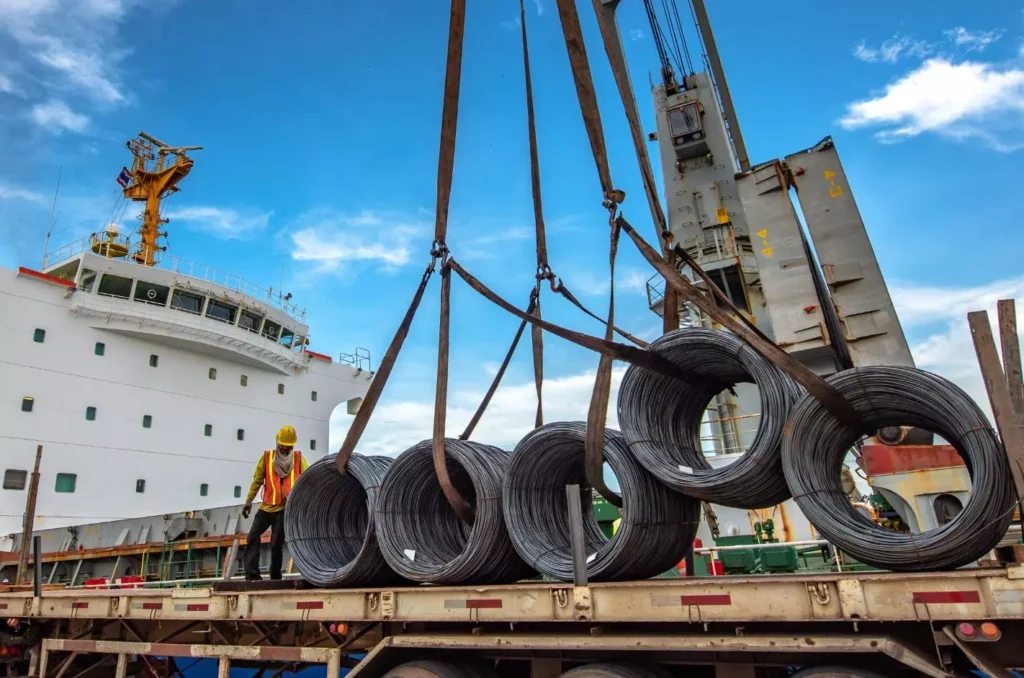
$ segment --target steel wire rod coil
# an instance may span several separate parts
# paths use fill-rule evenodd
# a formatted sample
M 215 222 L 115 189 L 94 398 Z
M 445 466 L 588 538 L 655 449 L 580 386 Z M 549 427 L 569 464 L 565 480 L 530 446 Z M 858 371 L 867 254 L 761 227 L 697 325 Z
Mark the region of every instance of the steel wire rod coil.
M 888 570 L 917 571 L 952 569 L 978 560 L 999 543 L 1011 522 L 1015 501 L 1008 460 L 996 435 L 984 414 L 965 392 L 942 377 L 909 367 L 875 366 L 850 369 L 827 379 L 853 407 L 864 423 L 864 430 L 853 430 L 839 422 L 815 399 L 805 395 L 794 407 L 783 443 L 783 469 L 800 509 L 821 534 L 843 552 L 864 563 Z M 841 483 L 840 471 L 851 446 L 863 435 L 871 435 L 881 427 L 905 424 L 934 432 L 952 445 L 964 460 L 972 480 L 972 493 L 960 513 L 946 524 L 919 534 L 898 532 L 881 527 L 852 507 Z
M 472 526 L 460 520 L 443 494 L 434 471 L 431 440 L 423 441 L 402 453 L 390 467 L 381 485 L 376 506 L 377 537 L 384 557 L 395 571 L 412 581 L 451 585 L 477 583 L 492 584 L 513 582 L 533 574 L 514 549 L 505 526 L 501 503 L 501 489 L 510 454 L 498 448 L 469 441 L 445 439 L 446 466 L 453 485 L 475 510 Z
M 619 389 L 618 414 L 623 436 L 631 452 L 648 471 L 672 489 L 703 500 L 737 508 L 754 509 L 775 506 L 790 497 L 781 468 L 781 438 L 790 410 L 803 391 L 791 378 L 734 334 L 723 330 L 684 328 L 665 334 L 648 347 L 679 367 L 686 375 L 686 381 L 664 376 L 634 365 L 627 370 Z M 740 383 L 754 383 L 759 389 L 761 413 L 757 432 L 745 454 L 725 467 L 713 468 L 703 453 L 700 437 L 704 412 L 717 394 Z
M 544 575 L 564 581 L 573 581 L 570 521 L 566 484 L 580 484 L 588 579 L 595 581 L 617 581 L 652 577 L 671 569 L 690 551 L 700 520 L 700 506 L 697 500 L 673 491 L 660 483 L 631 456 L 618 432 L 607 428 L 604 437 L 604 458 L 618 479 L 623 502 L 621 524 L 611 540 L 602 532 L 593 513 L 591 491 L 586 489 L 585 452 L 587 426 L 582 422 L 556 422 L 539 427 L 528 434 L 513 451 L 503 488 L 503 505 L 506 524 L 515 547 L 524 560 Z
M 384 561 L 377 542 L 373 509 L 379 486 L 393 458 L 378 456 L 363 456 L 356 454 L 348 460 L 346 475 L 337 470 L 335 455 L 330 455 L 317 461 L 300 475 L 288 498 L 284 516 L 286 539 L 290 553 L 298 569 L 308 581 L 319 586 L 330 587 L 357 586 L 380 586 L 403 581 Z

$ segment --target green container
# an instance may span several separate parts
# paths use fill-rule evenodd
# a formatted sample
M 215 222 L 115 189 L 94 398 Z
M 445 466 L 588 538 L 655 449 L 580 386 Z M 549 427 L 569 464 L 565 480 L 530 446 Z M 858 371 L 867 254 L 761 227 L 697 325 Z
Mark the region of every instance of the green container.
M 759 549 L 760 563 L 761 571 L 777 573 L 784 572 L 795 572 L 799 566 L 798 556 L 795 548 L 790 546 L 780 546 L 776 547 L 766 547 Z

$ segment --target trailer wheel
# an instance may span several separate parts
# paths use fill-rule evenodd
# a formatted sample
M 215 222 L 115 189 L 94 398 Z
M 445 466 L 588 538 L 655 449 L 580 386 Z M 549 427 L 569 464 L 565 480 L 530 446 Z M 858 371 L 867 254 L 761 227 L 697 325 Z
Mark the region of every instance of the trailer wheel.
M 825 665 L 804 668 L 791 676 L 791 678 L 886 678 L 881 674 L 867 669 L 835 665 Z
M 561 678 L 670 678 L 671 674 L 665 669 L 657 665 L 646 663 L 616 662 L 599 662 L 578 667 L 562 674 Z
M 455 662 L 432 660 L 416 660 L 399 665 L 386 673 L 383 678 L 498 678 L 492 666 L 476 660 L 468 659 L 463 661 Z

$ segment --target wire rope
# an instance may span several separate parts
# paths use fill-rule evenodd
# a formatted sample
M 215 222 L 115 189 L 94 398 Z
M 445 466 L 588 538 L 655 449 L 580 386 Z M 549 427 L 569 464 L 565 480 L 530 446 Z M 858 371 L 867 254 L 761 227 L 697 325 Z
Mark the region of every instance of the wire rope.
M 384 557 L 395 571 L 413 581 L 440 584 L 495 584 L 512 582 L 530 576 L 532 572 L 515 551 L 505 526 L 501 503 L 501 488 L 510 455 L 499 448 L 469 441 L 445 439 L 446 465 L 452 484 L 474 509 L 475 517 L 471 525 L 460 520 L 442 492 L 434 472 L 431 440 L 422 441 L 401 454 L 385 475 L 379 491 L 376 507 L 377 537 Z
M 873 366 L 849 369 L 827 379 L 854 408 L 866 427 L 860 432 L 842 424 L 812 397 L 804 396 L 795 406 L 783 441 L 782 458 L 786 479 L 802 512 L 827 540 L 859 561 L 883 569 L 909 571 L 945 570 L 976 562 L 999 543 L 1009 527 L 1016 502 L 1008 460 L 987 418 L 966 393 L 945 378 L 911 367 Z M 972 481 L 972 492 L 961 512 L 948 523 L 921 533 L 897 532 L 877 525 L 853 507 L 842 489 L 841 466 L 852 445 L 863 435 L 891 425 L 911 425 L 936 433 L 953 446 L 964 460 Z
M 787 417 L 802 390 L 792 379 L 734 334 L 724 330 L 683 328 L 663 335 L 648 348 L 672 362 L 688 377 L 686 381 L 667 377 L 633 366 L 628 369 L 619 388 L 618 415 L 623 435 L 631 452 L 648 471 L 672 489 L 706 501 L 743 509 L 768 508 L 791 497 L 782 472 L 780 444 Z M 700 438 L 704 412 L 717 394 L 738 384 L 752 382 L 758 387 L 760 398 L 760 414 L 758 428 L 746 452 L 730 464 L 715 469 L 704 456 Z
M 623 503 L 621 525 L 610 539 L 602 532 L 592 509 L 592 493 L 588 487 L 581 496 L 588 579 L 595 581 L 613 581 L 649 578 L 665 572 L 677 564 L 690 551 L 700 520 L 699 501 L 673 491 L 661 484 L 634 459 L 617 431 L 604 429 L 604 458 L 619 482 Z M 573 579 L 569 508 L 565 488 L 570 484 L 586 485 L 585 452 L 587 426 L 582 422 L 556 422 L 536 428 L 520 441 L 512 454 L 503 488 L 503 506 L 506 524 L 513 543 L 520 556 L 542 574 L 565 582 Z
M 306 579 L 315 585 L 327 587 L 360 586 L 380 586 L 402 582 L 401 578 L 386 564 L 377 542 L 373 509 L 381 481 L 393 461 L 390 457 L 353 455 L 348 462 L 346 475 L 339 472 L 334 455 L 328 455 L 311 465 L 299 477 L 289 496 L 285 510 L 285 530 L 289 551 L 297 567 Z

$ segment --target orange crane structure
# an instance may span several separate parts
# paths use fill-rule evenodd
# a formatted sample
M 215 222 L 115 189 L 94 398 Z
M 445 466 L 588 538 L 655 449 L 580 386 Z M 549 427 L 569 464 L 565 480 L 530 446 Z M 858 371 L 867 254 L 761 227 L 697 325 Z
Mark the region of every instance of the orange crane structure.
M 130 256 L 136 263 L 151 266 L 158 262 L 158 254 L 167 248 L 159 244 L 159 239 L 167 236 L 166 231 L 160 231 L 160 226 L 169 222 L 160 216 L 160 201 L 179 190 L 177 184 L 188 175 L 195 162 L 187 155 L 188 151 L 201 150 L 202 146 L 191 146 L 173 147 L 140 130 L 138 137 L 125 143 L 134 156 L 131 172 L 131 181 L 124 189 L 124 198 L 146 204 L 141 216 L 141 225 L 138 231 L 141 237 L 138 246 Z

